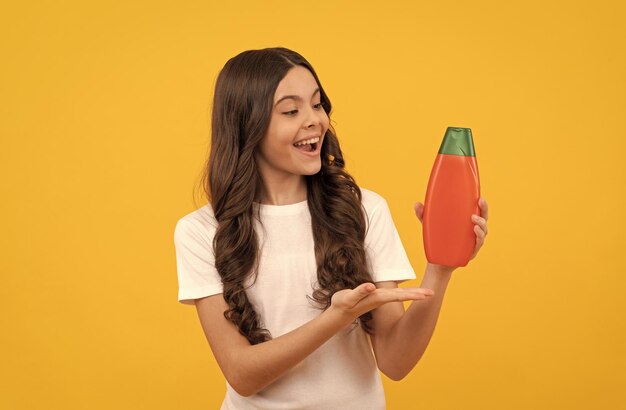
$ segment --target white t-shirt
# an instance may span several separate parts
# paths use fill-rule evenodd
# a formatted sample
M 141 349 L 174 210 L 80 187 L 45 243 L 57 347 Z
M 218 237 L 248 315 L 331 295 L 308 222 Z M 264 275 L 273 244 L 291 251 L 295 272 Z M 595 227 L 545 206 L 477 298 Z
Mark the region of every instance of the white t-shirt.
M 384 409 L 386 405 L 382 383 L 369 337 L 360 326 L 351 325 L 339 332 L 301 362 L 257 394 L 247 397 L 241 396 L 226 382 L 227 391 L 221 409 Z M 311 219 L 307 200 L 296 204 L 279 205 L 253 204 L 259 208 L 264 229 L 256 222 L 261 252 L 258 277 L 254 285 L 248 277 L 246 293 L 255 310 L 260 314 L 263 326 L 276 338 L 312 320 L 321 313 L 305 296 L 311 295 L 317 279 Z M 223 292 L 221 279 L 215 267 L 212 242 L 217 224 L 211 206 L 208 204 L 182 217 L 177 223 L 174 232 L 179 290 L 178 301 L 184 304 L 195 305 L 193 300 Z M 367 231 L 365 242 L 374 282 L 395 280 L 399 282 L 416 278 L 391 216 L 386 200 L 375 192 L 361 188 L 363 204 L 367 214 Z

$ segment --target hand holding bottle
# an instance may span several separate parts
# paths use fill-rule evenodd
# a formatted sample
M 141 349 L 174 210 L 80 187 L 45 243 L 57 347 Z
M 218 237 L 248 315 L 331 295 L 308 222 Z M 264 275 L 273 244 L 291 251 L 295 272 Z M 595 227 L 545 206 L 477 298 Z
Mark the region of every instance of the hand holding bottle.
M 480 197 L 478 203 L 481 211 L 481 215 L 472 214 L 472 220 L 475 224 L 474 229 L 476 236 L 476 246 L 470 260 L 474 259 L 478 252 L 485 242 L 485 238 L 488 232 L 487 224 L 488 216 L 488 205 L 486 201 L 483 197 Z M 422 203 L 418 202 L 414 206 L 414 211 L 421 224 L 423 214 L 424 206 Z M 439 265 L 434 265 L 437 269 L 450 272 L 458 267 Z

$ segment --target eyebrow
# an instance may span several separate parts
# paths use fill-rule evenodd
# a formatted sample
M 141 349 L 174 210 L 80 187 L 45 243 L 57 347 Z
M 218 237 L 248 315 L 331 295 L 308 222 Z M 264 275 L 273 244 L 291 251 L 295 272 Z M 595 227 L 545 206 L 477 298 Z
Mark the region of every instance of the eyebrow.
M 280 98 L 280 99 L 276 101 L 275 106 L 279 104 L 282 101 L 286 99 L 301 100 L 303 99 L 299 96 L 295 95 L 287 95 Z M 317 88 L 312 95 L 311 98 L 317 94 L 320 90 L 321 89 Z

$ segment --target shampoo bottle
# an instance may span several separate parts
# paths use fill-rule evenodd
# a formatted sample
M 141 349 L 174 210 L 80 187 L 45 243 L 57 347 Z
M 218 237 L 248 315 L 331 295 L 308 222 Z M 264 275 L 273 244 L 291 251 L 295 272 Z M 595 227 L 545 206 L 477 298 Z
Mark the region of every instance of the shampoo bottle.
M 471 130 L 467 128 L 448 127 L 433 166 L 428 183 L 422 219 L 425 254 L 429 263 L 457 267 L 467 266 L 476 244 L 476 238 L 474 230 L 474 223 L 471 219 L 472 214 L 481 215 L 478 203 L 480 196 L 480 186 L 478 169 Z

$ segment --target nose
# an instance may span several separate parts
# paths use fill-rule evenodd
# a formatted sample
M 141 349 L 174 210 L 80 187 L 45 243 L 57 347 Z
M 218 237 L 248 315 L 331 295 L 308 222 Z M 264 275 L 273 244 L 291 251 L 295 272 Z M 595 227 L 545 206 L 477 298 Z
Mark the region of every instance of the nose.
M 308 129 L 317 125 L 322 125 L 322 119 L 320 113 L 316 112 L 313 108 L 310 107 L 308 111 L 308 115 L 305 120 L 304 125 L 304 129 Z

